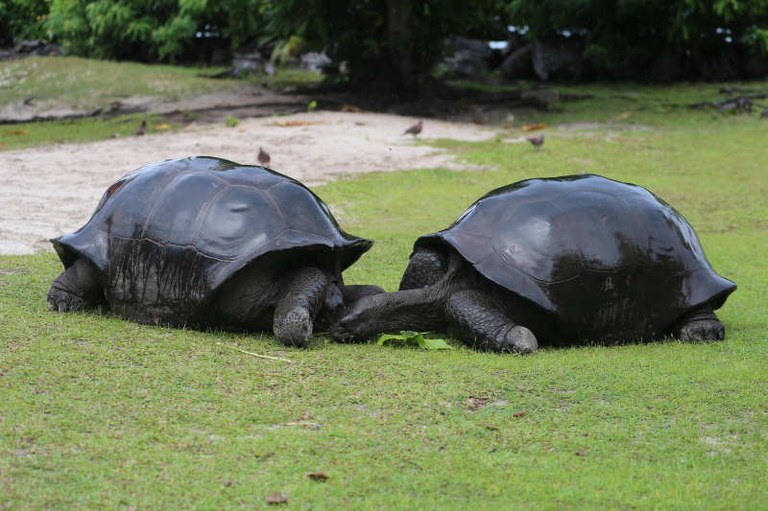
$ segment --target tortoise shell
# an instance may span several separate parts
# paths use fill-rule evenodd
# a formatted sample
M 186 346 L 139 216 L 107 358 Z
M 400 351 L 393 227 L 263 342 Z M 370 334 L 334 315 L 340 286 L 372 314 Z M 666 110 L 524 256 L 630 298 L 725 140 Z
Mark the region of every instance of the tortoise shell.
M 63 264 L 68 268 L 80 256 L 87 258 L 104 273 L 107 301 L 122 315 L 135 319 L 143 314 L 138 309 L 155 309 L 153 316 L 175 323 L 184 321 L 197 311 L 222 284 L 243 268 L 266 254 L 280 251 L 307 259 L 305 264 L 325 265 L 338 274 L 358 259 L 372 245 L 371 241 L 350 235 L 341 229 L 325 203 L 300 182 L 272 170 L 256 166 L 242 165 L 219 158 L 204 156 L 158 162 L 144 166 L 120 179 L 107 189 L 90 220 L 76 232 L 51 240 Z
M 559 330 L 581 337 L 595 339 L 653 337 L 667 330 L 677 318 L 705 303 L 717 309 L 737 286 L 716 273 L 707 260 L 695 230 L 674 208 L 644 188 L 590 174 L 525 180 L 491 191 L 469 207 L 449 228 L 420 238 L 415 243 L 414 249 L 435 244 L 449 244 L 484 277 L 533 303 L 559 322 Z

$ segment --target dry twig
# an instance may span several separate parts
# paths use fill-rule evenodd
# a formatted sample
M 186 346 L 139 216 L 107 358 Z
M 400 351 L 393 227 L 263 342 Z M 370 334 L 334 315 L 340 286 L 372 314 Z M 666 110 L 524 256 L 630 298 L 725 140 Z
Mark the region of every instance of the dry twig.
M 244 350 L 240 348 L 234 346 L 230 346 L 222 343 L 217 343 L 218 345 L 240 352 L 254 357 L 272 360 L 287 362 L 291 363 L 293 361 L 289 359 L 285 358 L 266 355 L 259 354 Z

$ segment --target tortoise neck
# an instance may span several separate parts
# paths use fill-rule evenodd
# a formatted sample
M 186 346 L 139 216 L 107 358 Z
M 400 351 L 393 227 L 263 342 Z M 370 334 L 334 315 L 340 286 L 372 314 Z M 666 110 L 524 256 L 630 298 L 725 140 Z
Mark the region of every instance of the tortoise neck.
M 404 330 L 413 330 L 422 331 L 443 329 L 445 321 L 443 297 L 439 295 L 434 287 L 383 293 L 364 297 L 352 304 L 335 326 L 336 336 L 360 340 L 369 339 L 380 333 Z

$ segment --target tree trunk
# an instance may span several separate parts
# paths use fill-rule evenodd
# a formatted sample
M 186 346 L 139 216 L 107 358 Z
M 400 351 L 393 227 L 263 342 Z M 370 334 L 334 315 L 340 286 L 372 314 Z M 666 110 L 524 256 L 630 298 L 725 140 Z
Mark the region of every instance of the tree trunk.
M 416 25 L 414 17 L 413 4 L 412 0 L 387 0 L 387 32 L 388 64 L 390 76 L 386 77 L 394 86 L 396 92 L 407 95 L 417 93 L 419 86 L 420 71 L 417 61 L 417 46 L 419 42 L 418 34 L 413 30 Z

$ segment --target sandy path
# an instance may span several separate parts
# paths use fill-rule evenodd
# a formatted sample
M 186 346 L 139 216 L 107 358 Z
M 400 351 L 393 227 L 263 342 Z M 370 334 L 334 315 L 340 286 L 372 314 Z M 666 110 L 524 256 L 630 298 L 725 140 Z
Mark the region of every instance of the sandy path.
M 260 145 L 271 154 L 273 168 L 309 184 L 326 181 L 342 174 L 435 167 L 457 167 L 451 156 L 445 152 L 416 144 L 401 132 L 416 120 L 393 115 L 361 113 L 317 112 L 305 114 L 246 119 L 233 128 L 217 125 L 190 126 L 181 132 L 118 139 L 86 144 L 67 144 L 16 151 L 0 151 L 0 254 L 23 254 L 50 249 L 48 239 L 79 228 L 90 216 L 105 188 L 124 174 L 148 162 L 194 155 L 212 155 L 243 163 L 254 163 Z M 497 135 L 495 130 L 474 125 L 439 121 L 426 121 L 422 138 L 447 138 L 466 141 L 487 139 Z

